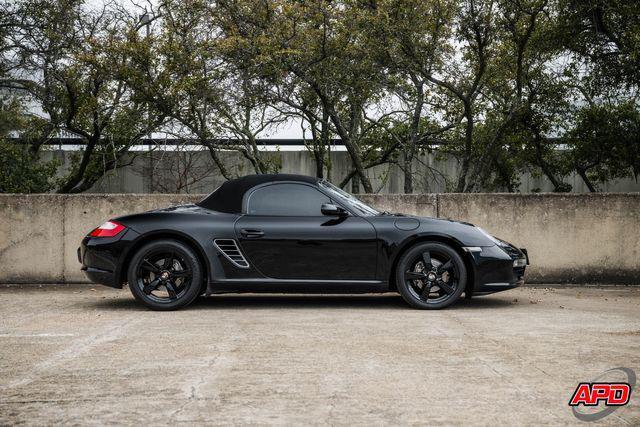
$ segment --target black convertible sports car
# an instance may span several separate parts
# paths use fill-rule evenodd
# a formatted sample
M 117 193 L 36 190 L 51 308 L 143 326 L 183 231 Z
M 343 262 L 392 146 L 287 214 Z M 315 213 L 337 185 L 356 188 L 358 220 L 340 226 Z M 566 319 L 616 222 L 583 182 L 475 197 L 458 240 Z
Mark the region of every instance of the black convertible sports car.
M 425 309 L 443 308 L 455 302 L 464 293 L 466 297 L 510 289 L 522 284 L 528 259 L 526 251 L 494 237 L 472 224 L 442 219 L 418 217 L 377 211 L 346 192 L 321 179 L 297 175 L 275 174 L 248 176 L 226 182 L 199 203 L 172 207 L 112 219 L 89 233 L 83 240 L 77 254 L 83 270 L 91 281 L 117 288 L 127 283 L 135 298 L 153 310 L 170 310 L 186 306 L 201 294 L 237 292 L 288 292 L 353 293 L 398 291 L 410 306 Z

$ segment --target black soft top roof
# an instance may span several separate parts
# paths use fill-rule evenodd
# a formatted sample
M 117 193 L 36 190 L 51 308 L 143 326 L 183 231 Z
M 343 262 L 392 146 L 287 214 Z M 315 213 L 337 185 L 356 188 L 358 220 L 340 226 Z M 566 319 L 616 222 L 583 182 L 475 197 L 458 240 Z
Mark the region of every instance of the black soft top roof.
M 196 204 L 204 208 L 221 212 L 230 213 L 242 213 L 242 203 L 245 193 L 254 187 L 263 184 L 276 181 L 287 181 L 302 182 L 316 184 L 319 180 L 319 178 L 301 175 L 287 174 L 260 174 L 256 175 L 250 175 L 227 181 L 220 186 L 219 188 Z

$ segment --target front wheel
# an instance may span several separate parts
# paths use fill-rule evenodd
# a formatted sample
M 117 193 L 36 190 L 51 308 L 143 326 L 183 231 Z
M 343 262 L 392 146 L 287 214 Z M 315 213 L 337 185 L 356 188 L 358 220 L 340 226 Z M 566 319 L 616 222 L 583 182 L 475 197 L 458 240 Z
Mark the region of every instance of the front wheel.
M 449 306 L 459 299 L 465 288 L 467 279 L 467 271 L 462 257 L 452 248 L 446 244 L 431 242 L 427 242 L 416 245 L 403 254 L 397 265 L 396 278 L 397 287 L 404 300 L 415 308 L 426 309 L 439 309 Z
M 130 291 L 137 300 L 153 310 L 173 310 L 184 307 L 192 302 L 200 292 L 203 279 L 203 270 L 196 254 L 190 247 L 179 241 L 164 239 L 151 242 L 141 248 L 134 254 L 128 269 L 128 280 Z

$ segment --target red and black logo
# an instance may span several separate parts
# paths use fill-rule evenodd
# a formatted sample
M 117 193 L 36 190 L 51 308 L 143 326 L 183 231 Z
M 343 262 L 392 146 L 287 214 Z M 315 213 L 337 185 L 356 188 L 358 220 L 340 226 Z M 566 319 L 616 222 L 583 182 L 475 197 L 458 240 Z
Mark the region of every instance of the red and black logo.
M 631 391 L 631 386 L 627 383 L 580 383 L 576 389 L 569 403 L 570 406 L 577 406 L 580 404 L 587 406 L 597 406 L 602 402 L 607 406 L 621 406 L 625 405 L 629 402 Z
M 606 371 L 591 382 L 583 382 L 578 384 L 569 402 L 573 413 L 577 418 L 583 421 L 596 421 L 610 414 L 618 408 L 627 404 L 630 400 L 632 391 L 636 383 L 636 376 L 634 371 L 628 368 L 621 367 Z M 624 381 L 602 381 L 613 376 L 625 376 Z M 589 411 L 585 410 L 587 408 L 593 408 Z M 580 406 L 585 407 L 580 410 Z M 602 410 L 598 408 L 602 406 Z

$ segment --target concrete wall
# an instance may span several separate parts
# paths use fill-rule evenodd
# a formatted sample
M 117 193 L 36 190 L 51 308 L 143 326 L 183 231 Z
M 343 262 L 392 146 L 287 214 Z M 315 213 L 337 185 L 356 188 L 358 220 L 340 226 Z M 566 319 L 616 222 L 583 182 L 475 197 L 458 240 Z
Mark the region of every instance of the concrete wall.
M 611 194 L 600 193 L 596 194 L 539 194 L 535 195 L 501 194 L 443 194 L 438 196 L 438 213 L 440 217 L 463 219 L 482 227 L 492 234 L 516 245 L 528 249 L 532 264 L 528 272 L 528 280 L 540 282 L 610 282 L 640 284 L 640 193 Z
M 522 247 L 528 248 L 532 264 L 527 275 L 529 282 L 557 283 L 562 282 L 585 283 L 610 282 L 640 284 L 640 194 L 447 194 L 399 195 L 376 195 L 360 196 L 364 201 L 382 210 L 419 215 L 465 220 L 481 226 L 491 233 Z M 0 283 L 57 283 L 86 281 L 79 268 L 75 251 L 86 232 L 115 216 L 199 200 L 202 195 L 94 195 L 0 195 Z
M 62 283 L 85 282 L 86 278 L 79 268 L 76 251 L 82 238 L 90 231 L 110 218 L 131 213 L 139 212 L 180 203 L 187 203 L 199 200 L 202 196 L 186 195 L 17 195 L 0 194 L 0 265 L 4 264 L 4 268 L 0 269 L 0 283 Z

